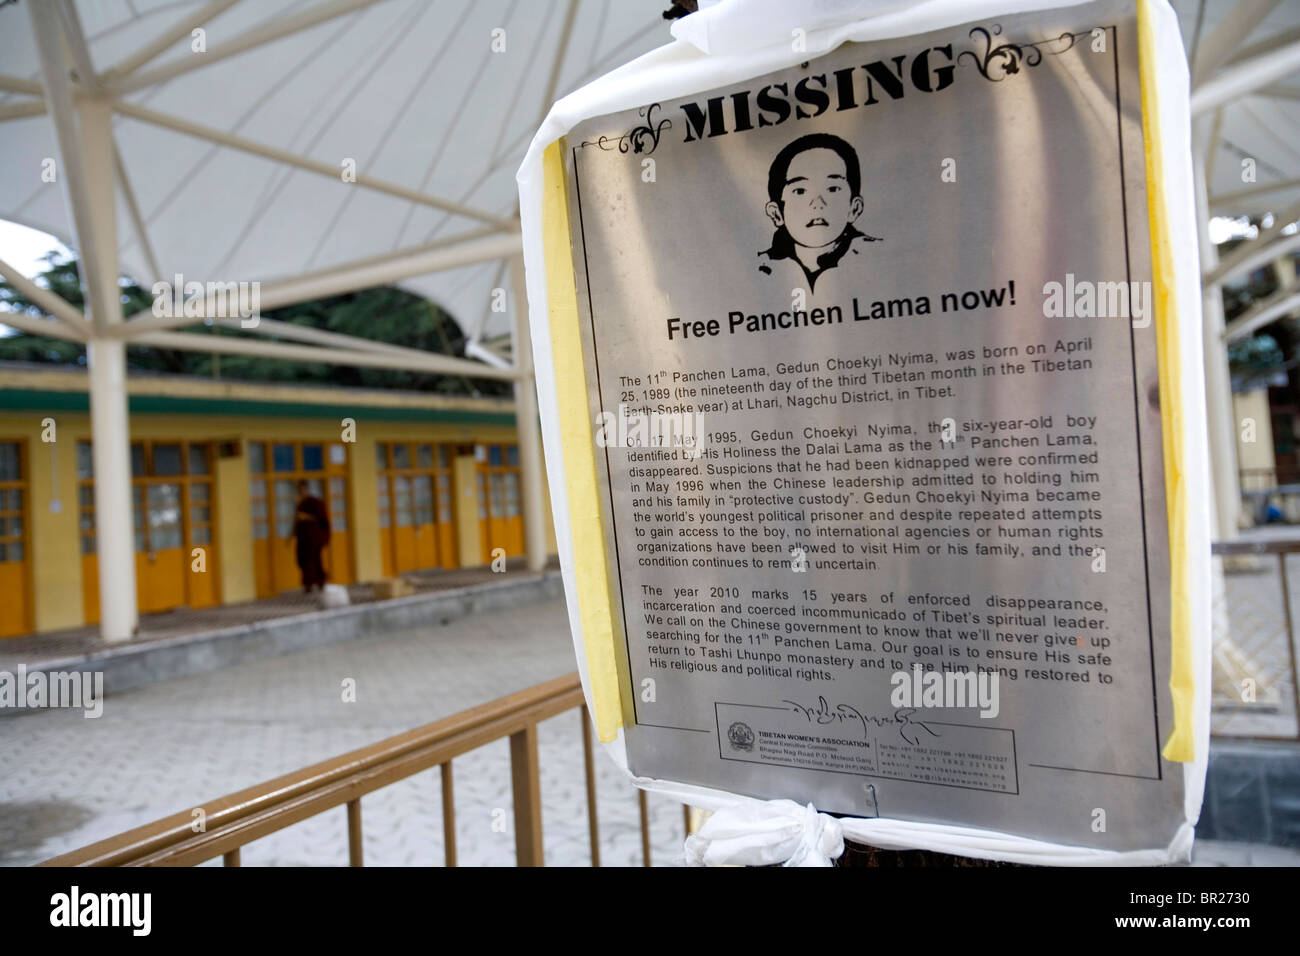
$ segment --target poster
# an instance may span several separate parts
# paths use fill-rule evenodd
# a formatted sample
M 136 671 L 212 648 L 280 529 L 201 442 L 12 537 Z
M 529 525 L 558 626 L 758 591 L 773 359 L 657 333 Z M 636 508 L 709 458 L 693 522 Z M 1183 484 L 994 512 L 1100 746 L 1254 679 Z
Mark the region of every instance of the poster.
M 1184 772 L 1160 753 L 1171 732 L 1170 551 L 1135 5 L 1105 2 L 1004 16 L 876 42 L 849 43 L 792 67 L 576 123 L 561 141 L 582 356 L 615 625 L 628 768 L 631 774 L 760 798 L 790 798 L 828 813 L 984 829 L 1052 843 L 1123 852 L 1168 843 L 1185 823 Z

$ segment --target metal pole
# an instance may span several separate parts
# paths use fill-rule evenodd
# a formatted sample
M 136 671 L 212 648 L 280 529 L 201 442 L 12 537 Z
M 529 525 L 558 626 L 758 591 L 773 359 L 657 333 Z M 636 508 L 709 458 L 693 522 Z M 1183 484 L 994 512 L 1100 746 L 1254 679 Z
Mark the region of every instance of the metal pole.
M 102 638 L 113 643 L 130 639 L 138 628 L 134 532 L 125 343 L 94 336 L 87 345 L 93 447 L 94 489 Z M 87 177 L 93 206 L 92 216 L 99 274 L 87 277 L 101 287 L 97 296 L 91 296 L 92 307 L 104 310 L 103 329 L 122 324 L 117 263 L 113 151 L 110 104 L 101 100 L 87 100 L 78 105 Z
M 89 376 L 95 511 L 99 586 L 101 635 L 106 642 L 128 641 L 135 633 L 138 623 L 134 545 L 133 509 L 129 452 L 129 423 L 125 381 L 125 342 L 96 338 L 87 344 Z
M 1297 723 L 1295 739 L 1300 739 L 1300 672 L 1297 667 L 1295 631 L 1291 607 L 1290 590 L 1287 574 L 1286 551 L 1278 552 L 1279 571 L 1286 632 L 1293 700 L 1293 714 Z
M 1240 498 L 1236 460 L 1236 446 L 1227 352 L 1223 337 L 1225 322 L 1221 287 L 1211 284 L 1203 288 L 1203 333 L 1207 410 L 1216 522 L 1215 540 L 1228 540 L 1237 536 Z M 1202 274 L 1210 274 L 1218 264 L 1217 250 L 1209 235 L 1208 191 L 1202 146 L 1206 120 L 1197 123 L 1198 136 L 1193 152 L 1198 229 Z
M 511 272 L 515 304 L 513 357 L 518 376 L 515 382 L 516 423 L 519 442 L 527 563 L 529 571 L 540 571 L 546 566 L 547 548 L 545 526 L 544 465 L 538 411 L 538 404 L 529 323 L 523 260 L 522 255 L 511 258 Z
M 87 346 L 92 436 L 101 630 L 105 642 L 130 640 L 139 624 L 137 610 L 125 350 L 125 344 L 103 334 L 123 321 L 120 300 L 114 181 L 114 148 L 111 125 L 111 104 L 105 97 L 86 91 L 73 98 L 63 35 L 53 4 L 33 3 L 29 7 L 41 62 L 47 103 L 53 120 L 77 235 L 83 283 L 91 315 L 92 334 Z
M 1300 65 L 1300 40 L 1255 58 L 1221 70 L 1211 79 L 1194 89 L 1190 99 L 1191 114 L 1193 118 L 1203 115 L 1232 100 L 1265 87 L 1293 73 Z

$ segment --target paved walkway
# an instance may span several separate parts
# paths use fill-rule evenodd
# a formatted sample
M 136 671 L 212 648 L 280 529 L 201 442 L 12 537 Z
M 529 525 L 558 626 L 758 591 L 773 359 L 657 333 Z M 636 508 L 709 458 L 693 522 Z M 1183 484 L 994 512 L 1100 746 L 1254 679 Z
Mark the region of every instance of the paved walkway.
M 100 720 L 85 720 L 78 711 L 37 711 L 0 719 L 0 865 L 29 865 L 263 781 L 566 673 L 575 666 L 562 600 L 464 618 L 442 627 L 372 636 L 201 675 L 162 682 L 109 697 Z M 442 865 L 443 858 L 439 773 L 431 770 L 363 798 L 366 865 Z M 463 865 L 512 865 L 514 861 L 508 745 L 503 740 L 455 761 L 459 862 Z M 579 716 L 573 711 L 539 725 L 546 862 L 550 865 L 588 865 L 585 794 Z M 246 846 L 244 865 L 346 865 L 346 816 L 340 808 Z M 602 752 L 597 754 L 598 800 L 604 865 L 641 865 L 637 795 Z M 1272 847 L 1199 842 L 1194 865 L 1297 865 L 1300 853 Z M 682 816 L 679 803 L 649 795 L 654 863 L 671 865 L 681 852 Z M 342 682 L 356 680 L 357 701 L 342 702 Z
M 1259 701 L 1255 706 L 1243 705 L 1238 698 L 1227 695 L 1225 684 L 1216 681 L 1212 727 L 1216 734 L 1247 736 L 1291 735 L 1297 732 L 1290 654 L 1278 561 L 1274 554 L 1234 560 L 1224 575 L 1224 607 L 1214 617 L 1215 625 L 1226 619 L 1230 638 L 1242 654 L 1254 664 L 1250 675 L 1257 680 Z M 1287 558 L 1287 580 L 1292 602 L 1292 614 L 1300 621 L 1300 612 L 1295 603 L 1300 596 L 1300 554 Z M 1243 537 L 1276 537 L 1268 527 L 1244 532 Z M 1288 535 L 1294 534 L 1296 529 L 1286 528 Z M 1215 633 L 1216 641 L 1225 635 Z
M 0 865 L 35 863 L 167 815 L 572 671 L 575 663 L 562 600 L 480 615 L 431 629 L 368 637 L 211 673 L 154 684 L 108 697 L 102 718 L 85 720 L 78 711 L 40 711 L 0 719 Z M 364 850 L 367 865 L 441 865 L 443 861 L 440 783 L 435 769 L 363 798 Z M 454 762 L 460 865 L 514 865 L 508 743 L 502 740 Z M 551 865 L 588 865 L 585 790 L 578 711 L 545 721 L 539 728 L 546 861 Z M 342 807 L 249 845 L 242 851 L 245 865 L 345 865 L 347 858 L 346 819 Z M 604 865 L 639 865 L 641 853 L 637 794 L 603 753 L 597 753 L 598 799 Z M 680 804 L 650 795 L 654 862 L 667 864 L 680 851 L 683 824 Z M 356 680 L 356 703 L 343 703 L 341 689 L 345 678 Z
M 187 608 L 141 615 L 138 633 L 128 641 L 109 645 L 102 640 L 97 625 L 0 640 L 0 670 L 12 670 L 19 664 L 86 658 L 177 637 L 202 634 L 259 622 L 302 615 L 320 610 L 319 597 L 294 590 L 271 598 L 194 610 Z M 507 570 L 497 573 L 487 566 L 449 571 L 435 570 L 408 573 L 401 576 L 410 583 L 415 594 L 443 591 L 474 585 L 531 576 L 520 557 L 509 561 Z M 366 604 L 377 600 L 373 584 L 355 584 L 348 586 L 350 604 Z M 558 570 L 558 562 L 552 558 L 547 569 Z

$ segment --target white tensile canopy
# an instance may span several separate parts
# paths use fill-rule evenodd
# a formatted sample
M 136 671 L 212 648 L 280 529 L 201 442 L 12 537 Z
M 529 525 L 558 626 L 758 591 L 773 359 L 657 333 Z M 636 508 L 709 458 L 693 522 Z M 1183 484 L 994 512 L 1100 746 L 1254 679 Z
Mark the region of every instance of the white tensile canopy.
M 117 185 L 116 236 L 121 270 L 147 289 L 155 280 L 259 280 L 269 286 L 375 259 L 387 260 L 399 285 L 438 303 L 473 337 L 497 338 L 510 333 L 508 314 L 490 311 L 491 288 L 510 286 L 501 263 L 511 248 L 499 240 L 515 232 L 515 171 L 531 136 L 555 98 L 670 38 L 661 12 L 668 2 L 612 0 L 228 0 L 215 2 L 160 0 L 25 0 L 0 10 L 0 108 L 11 121 L 0 127 L 0 215 L 77 244 L 63 190 L 41 181 L 42 160 L 60 155 L 43 88 L 41 58 L 27 7 L 48 6 L 56 29 L 66 36 L 72 93 L 94 90 L 111 102 Z M 467 259 L 468 264 L 434 272 L 393 265 L 421 253 L 435 266 Z M 466 238 L 480 240 L 457 256 L 445 250 Z M 194 52 L 197 28 L 207 52 Z
M 117 0 L 27 0 L 0 8 L 0 217 L 56 235 L 79 253 L 89 309 L 87 317 L 0 261 L 0 272 L 52 317 L 6 316 L 6 323 L 32 333 L 85 342 L 88 346 L 103 634 L 110 640 L 128 639 L 137 627 L 131 523 L 124 343 L 459 374 L 515 382 L 529 567 L 545 563 L 542 467 L 522 280 L 515 171 L 533 132 L 557 97 L 669 39 L 663 4 L 601 0 Z M 473 361 L 261 319 L 252 330 L 279 341 L 193 335 L 179 330 L 208 321 L 247 328 L 252 325 L 209 290 L 199 314 L 123 316 L 116 284 L 121 273 L 145 286 L 203 284 L 258 283 L 261 310 L 392 282 L 436 302 L 462 323 Z
M 0 261 L 0 271 L 51 317 L 5 316 L 5 323 L 33 333 L 88 343 L 104 633 L 109 640 L 128 638 L 136 627 L 124 365 L 124 342 L 458 374 L 516 382 L 530 566 L 542 562 L 540 455 L 523 295 L 514 172 L 533 133 L 554 99 L 669 39 L 662 0 L 21 0 L 0 5 L 0 217 L 57 235 L 81 256 L 89 319 Z M 1203 174 L 1200 216 L 1206 287 L 1207 378 L 1219 537 L 1234 534 L 1239 503 L 1225 342 L 1300 307 L 1292 269 L 1282 290 L 1225 328 L 1219 286 L 1300 248 L 1300 235 L 1286 230 L 1300 215 L 1300 4 L 1292 0 L 1175 0 L 1192 66 L 1196 159 Z M 116 278 L 124 272 L 147 288 L 156 281 L 259 282 L 262 310 L 392 282 L 437 302 L 462 324 L 477 362 L 262 320 L 256 331 L 277 341 L 182 332 L 203 317 L 122 316 Z M 1219 262 L 1206 232 L 1210 217 L 1269 214 L 1273 224 Z M 205 318 L 239 326 L 208 297 Z M 770 0 L 722 0 L 751 7 L 759 19 Z M 841 4 L 809 0 L 810 16 Z M 864 7 L 897 0 L 859 0 Z

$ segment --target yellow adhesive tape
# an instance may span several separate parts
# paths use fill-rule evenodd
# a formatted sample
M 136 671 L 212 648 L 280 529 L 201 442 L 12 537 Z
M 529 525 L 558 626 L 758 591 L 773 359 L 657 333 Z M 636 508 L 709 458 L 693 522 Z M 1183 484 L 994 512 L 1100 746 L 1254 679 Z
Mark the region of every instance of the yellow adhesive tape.
M 558 411 L 565 475 L 578 603 L 595 724 L 599 741 L 614 741 L 623 722 L 616 648 L 617 637 L 612 587 L 605 556 L 607 552 L 601 512 L 593 430 L 588 403 L 568 214 L 567 193 L 560 140 L 544 150 L 543 234 L 548 313 L 558 399 Z
M 1163 179 L 1164 159 L 1158 121 L 1156 40 L 1149 0 L 1138 0 L 1139 72 L 1140 76 L 1149 223 L 1151 241 L 1158 370 L 1170 560 L 1171 689 L 1174 727 L 1161 753 L 1168 761 L 1189 762 L 1194 759 L 1193 717 L 1194 693 L 1194 668 L 1191 644 L 1191 606 L 1187 586 L 1188 558 L 1184 533 L 1188 511 L 1183 475 L 1185 463 L 1183 408 L 1185 401 L 1179 357 L 1179 321 L 1174 286 L 1173 258 Z

